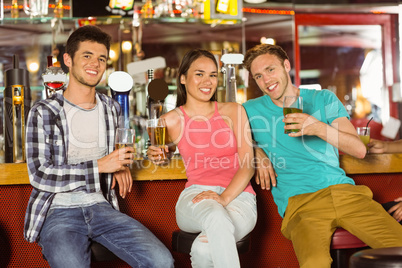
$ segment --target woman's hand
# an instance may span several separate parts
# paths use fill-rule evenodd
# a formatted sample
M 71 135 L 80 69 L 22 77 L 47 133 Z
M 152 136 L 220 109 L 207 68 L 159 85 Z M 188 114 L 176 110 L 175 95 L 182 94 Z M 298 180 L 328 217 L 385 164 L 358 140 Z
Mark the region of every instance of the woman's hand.
M 373 153 L 377 154 L 385 153 L 387 150 L 387 143 L 383 141 L 374 139 L 370 139 L 370 141 L 367 145 L 369 152 L 369 153 Z
M 225 207 L 228 204 L 220 195 L 213 191 L 209 190 L 210 191 L 204 191 L 199 194 L 193 198 L 192 202 L 195 203 L 201 202 L 203 200 L 207 199 L 211 199 L 216 201 L 220 204 Z
M 160 148 L 160 147 L 150 145 L 147 150 L 147 153 L 148 159 L 152 161 L 153 163 L 158 165 L 165 164 L 169 161 L 167 156 L 169 153 L 169 149 L 167 145 L 164 146 L 164 148 Z M 163 159 L 162 155 L 163 153 L 165 157 Z

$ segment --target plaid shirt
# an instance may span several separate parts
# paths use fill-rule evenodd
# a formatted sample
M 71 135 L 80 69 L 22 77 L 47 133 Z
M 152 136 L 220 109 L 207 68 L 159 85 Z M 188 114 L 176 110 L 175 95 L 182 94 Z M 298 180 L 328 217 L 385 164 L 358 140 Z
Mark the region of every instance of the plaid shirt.
M 73 191 L 78 188 L 84 187 L 88 193 L 102 191 L 106 199 L 111 203 L 114 208 L 119 209 L 115 192 L 111 188 L 113 174 L 109 173 L 99 174 L 98 169 L 97 160 L 88 161 L 72 165 L 68 164 L 68 153 L 69 136 L 66 115 L 63 108 L 64 98 L 62 94 L 58 93 L 49 98 L 36 103 L 31 109 L 28 116 L 26 128 L 26 156 L 30 182 L 33 187 L 27 208 L 25 217 L 24 236 L 27 241 L 34 242 L 37 240 L 53 198 L 56 193 Z M 120 106 L 117 102 L 103 94 L 97 93 L 104 107 L 107 137 L 108 154 L 114 150 L 114 144 L 115 130 L 119 124 L 121 112 Z

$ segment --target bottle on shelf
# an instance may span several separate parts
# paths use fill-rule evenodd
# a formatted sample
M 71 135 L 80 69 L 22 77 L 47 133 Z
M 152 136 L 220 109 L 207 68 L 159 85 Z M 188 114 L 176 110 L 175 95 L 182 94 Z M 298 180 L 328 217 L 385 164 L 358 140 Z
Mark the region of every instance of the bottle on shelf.
M 56 0 L 56 3 L 54 11 L 54 16 L 57 18 L 63 18 L 64 15 L 64 11 L 63 2 L 62 0 Z
M 12 0 L 11 9 L 11 17 L 14 18 L 19 18 L 19 10 L 18 1 L 16 0 Z
M 145 2 L 141 10 L 141 17 L 144 18 L 153 18 L 153 14 L 154 10 L 152 0 L 145 0 Z

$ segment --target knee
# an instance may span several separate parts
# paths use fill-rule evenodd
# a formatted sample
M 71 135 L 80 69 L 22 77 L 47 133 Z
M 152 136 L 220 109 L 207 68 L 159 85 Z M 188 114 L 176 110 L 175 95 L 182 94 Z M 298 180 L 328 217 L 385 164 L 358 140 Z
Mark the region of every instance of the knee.
M 150 263 L 144 267 L 161 268 L 159 267 L 173 268 L 174 266 L 174 260 L 170 252 L 166 247 L 165 249 L 161 250 L 158 251 L 156 255 L 155 253 L 150 260 Z
M 172 268 L 174 267 L 174 260 L 170 253 L 163 256 L 158 256 L 160 259 L 157 261 L 155 261 L 154 266 L 151 266 L 157 268 L 163 267 Z
M 74 251 L 76 252 L 65 250 L 56 251 L 54 250 L 47 250 L 43 249 L 42 253 L 45 259 L 51 267 L 89 267 L 90 265 L 90 252 L 82 252 Z
M 220 227 L 224 230 L 228 230 L 232 232 L 234 232 L 234 226 L 231 219 L 228 214 L 218 210 L 211 210 L 205 218 L 204 221 L 204 228 L 212 227 L 215 229 L 219 229 Z

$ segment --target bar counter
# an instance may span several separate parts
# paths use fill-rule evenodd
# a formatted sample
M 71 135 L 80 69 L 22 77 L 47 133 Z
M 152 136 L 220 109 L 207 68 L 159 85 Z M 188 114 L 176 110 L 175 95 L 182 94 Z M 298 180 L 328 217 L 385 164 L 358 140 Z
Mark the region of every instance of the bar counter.
M 348 155 L 340 155 L 340 165 L 348 175 L 357 174 L 393 173 L 402 173 L 402 154 L 369 154 L 363 159 L 358 159 Z M 132 166 L 132 175 L 134 181 L 172 180 L 186 179 L 185 169 L 183 161 L 179 158 L 172 158 L 168 165 L 160 166 L 155 165 L 148 160 L 137 160 Z M 4 164 L 0 164 L 0 185 L 6 185 L 29 184 L 26 163 L 8 163 Z

